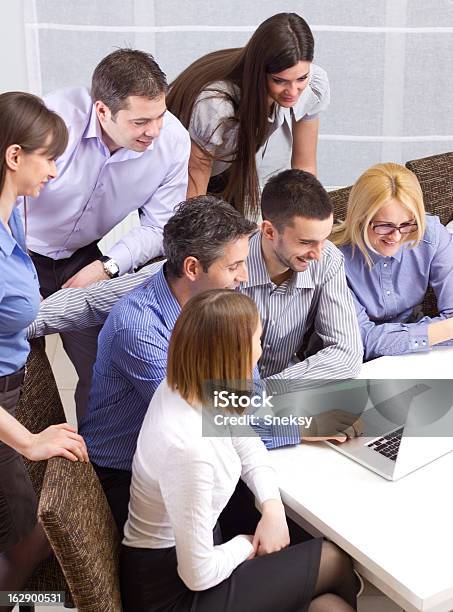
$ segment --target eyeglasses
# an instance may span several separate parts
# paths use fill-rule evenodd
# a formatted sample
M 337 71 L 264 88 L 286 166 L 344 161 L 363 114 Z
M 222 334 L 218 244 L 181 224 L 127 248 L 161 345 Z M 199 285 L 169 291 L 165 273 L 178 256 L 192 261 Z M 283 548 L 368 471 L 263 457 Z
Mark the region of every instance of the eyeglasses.
M 374 232 L 379 235 L 388 235 L 392 233 L 396 230 L 400 232 L 400 234 L 409 234 L 417 231 L 418 227 L 417 222 L 412 222 L 404 223 L 398 226 L 390 223 L 379 223 L 369 222 Z

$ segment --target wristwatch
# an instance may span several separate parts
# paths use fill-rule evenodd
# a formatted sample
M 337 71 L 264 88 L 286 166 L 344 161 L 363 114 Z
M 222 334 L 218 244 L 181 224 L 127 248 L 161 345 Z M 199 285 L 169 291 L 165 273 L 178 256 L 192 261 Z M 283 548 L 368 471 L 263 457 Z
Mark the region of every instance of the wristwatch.
M 119 276 L 119 267 L 115 260 L 107 256 L 103 256 L 98 258 L 98 259 L 103 265 L 104 270 L 110 279 L 115 278 Z

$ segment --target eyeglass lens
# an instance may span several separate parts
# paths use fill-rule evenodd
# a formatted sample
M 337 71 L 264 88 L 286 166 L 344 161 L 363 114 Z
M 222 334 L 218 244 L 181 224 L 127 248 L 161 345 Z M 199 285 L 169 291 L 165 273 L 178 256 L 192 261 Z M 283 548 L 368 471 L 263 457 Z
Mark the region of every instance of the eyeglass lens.
M 396 226 L 392 224 L 380 224 L 372 225 L 374 231 L 378 234 L 384 235 L 389 234 L 397 230 L 402 234 L 407 234 L 415 232 L 417 229 L 417 223 L 412 223 L 410 224 L 403 224 L 400 226 Z

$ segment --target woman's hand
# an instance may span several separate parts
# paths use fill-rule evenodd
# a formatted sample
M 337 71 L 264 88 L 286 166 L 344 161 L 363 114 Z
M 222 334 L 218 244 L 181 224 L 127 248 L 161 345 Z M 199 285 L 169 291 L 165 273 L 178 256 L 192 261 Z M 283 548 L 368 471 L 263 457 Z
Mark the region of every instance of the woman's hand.
M 88 462 L 88 452 L 84 440 L 76 431 L 73 427 L 66 423 L 62 423 L 57 425 L 52 425 L 39 433 L 35 434 L 28 432 L 25 442 L 19 452 L 29 459 L 35 461 L 48 459 L 55 456 L 61 456 L 73 461 L 79 461 Z
M 289 533 L 283 503 L 279 500 L 274 499 L 265 501 L 262 506 L 262 517 L 257 526 L 252 543 L 257 555 L 260 556 L 272 553 L 280 550 L 288 546 L 290 542 Z

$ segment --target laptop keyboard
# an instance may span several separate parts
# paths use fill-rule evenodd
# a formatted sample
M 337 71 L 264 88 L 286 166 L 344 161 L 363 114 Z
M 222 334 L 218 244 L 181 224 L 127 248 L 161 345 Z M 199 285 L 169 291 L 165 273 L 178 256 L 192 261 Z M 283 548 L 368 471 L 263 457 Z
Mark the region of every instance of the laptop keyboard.
M 396 459 L 401 441 L 404 428 L 405 427 L 401 427 L 377 439 L 368 444 L 369 448 L 383 455 L 393 461 L 396 461 Z

